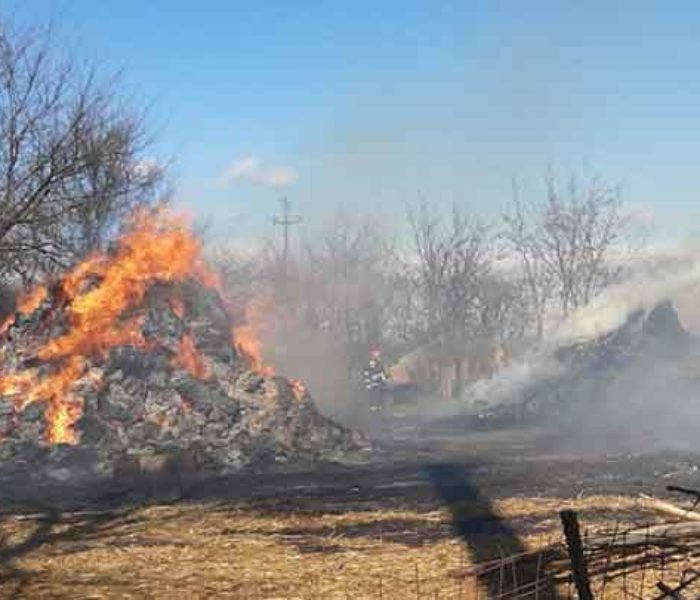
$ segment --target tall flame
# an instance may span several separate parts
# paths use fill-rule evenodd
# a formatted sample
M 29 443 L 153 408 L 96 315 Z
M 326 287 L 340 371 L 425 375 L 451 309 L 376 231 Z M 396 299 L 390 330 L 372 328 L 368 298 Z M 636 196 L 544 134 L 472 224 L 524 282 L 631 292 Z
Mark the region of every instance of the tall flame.
M 45 402 L 46 436 L 47 443 L 77 443 L 78 438 L 73 426 L 82 414 L 82 400 L 71 392 L 77 381 L 86 375 L 89 358 L 105 358 L 110 348 L 127 345 L 143 348 L 147 345 L 141 331 L 143 320 L 139 317 L 126 317 L 129 311 L 139 306 L 151 285 L 156 282 L 173 283 L 195 277 L 208 286 L 217 284 L 216 278 L 202 263 L 200 242 L 191 234 L 184 220 L 159 212 L 138 214 L 118 241 L 115 252 L 95 254 L 78 265 L 61 279 L 59 287 L 66 299 L 66 314 L 69 325 L 67 332 L 51 340 L 37 352 L 37 357 L 54 367 L 50 373 L 40 375 L 37 369 L 3 374 L 0 378 L 0 395 L 15 395 L 15 408 L 20 411 L 33 402 Z M 181 341 L 177 361 L 198 377 L 206 376 L 206 367 L 197 353 L 192 338 L 187 336 Z M 20 302 L 19 312 L 32 313 L 48 295 L 46 287 L 39 287 Z
M 259 299 L 251 301 L 247 304 L 245 312 L 245 322 L 232 328 L 232 341 L 237 350 L 242 354 L 250 361 L 253 370 L 265 376 L 271 376 L 275 374 L 274 369 L 265 363 L 263 357 L 263 346 L 259 334 L 265 321 L 266 305 Z
M 15 412 L 20 412 L 34 402 L 44 403 L 46 443 L 76 444 L 80 440 L 74 426 L 83 413 L 83 401 L 76 392 L 76 384 L 81 381 L 99 384 L 90 368 L 92 360 L 106 358 L 111 348 L 122 346 L 150 349 L 152 343 L 144 338 L 142 331 L 145 319 L 137 313 L 149 289 L 156 283 L 175 283 L 194 278 L 206 286 L 220 290 L 219 280 L 203 263 L 200 243 L 191 233 L 185 220 L 160 211 L 138 213 L 132 220 L 113 251 L 96 253 L 78 264 L 49 289 L 40 285 L 18 301 L 18 313 L 32 314 L 51 293 L 53 302 L 50 310 L 60 308 L 69 324 L 65 332 L 49 341 L 35 354 L 46 366 L 10 372 L 0 372 L 0 396 L 13 396 Z M 257 302 L 246 309 L 246 323 L 233 329 L 233 344 L 250 360 L 251 368 L 267 376 L 275 372 L 262 361 L 262 346 L 256 334 L 263 322 L 264 308 Z M 202 379 L 210 376 L 209 367 L 197 350 L 192 335 L 186 331 L 181 337 L 172 360 L 173 366 L 186 369 L 192 376 Z M 183 322 L 187 308 L 180 298 L 172 297 L 168 300 L 173 314 Z M 11 317 L 0 325 L 0 335 L 5 333 L 15 319 Z
M 248 324 L 233 327 L 232 337 L 237 350 L 247 358 L 252 364 L 253 370 L 267 376 L 274 375 L 274 369 L 264 363 L 262 356 L 262 345 L 252 325 Z

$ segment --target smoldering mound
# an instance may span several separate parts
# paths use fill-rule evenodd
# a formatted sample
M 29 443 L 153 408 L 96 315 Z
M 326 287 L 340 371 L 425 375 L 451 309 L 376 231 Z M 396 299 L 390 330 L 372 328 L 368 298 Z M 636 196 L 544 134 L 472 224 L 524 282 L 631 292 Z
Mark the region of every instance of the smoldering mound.
M 600 453 L 675 451 L 700 451 L 696 428 L 700 415 L 700 340 L 683 327 L 671 302 L 666 299 L 649 310 L 639 309 L 629 314 L 622 325 L 602 335 L 583 341 L 564 345 L 526 357 L 520 366 L 503 373 L 487 385 L 476 386 L 470 392 L 484 423 L 533 423 L 542 424 L 559 431 L 559 446 L 562 450 Z

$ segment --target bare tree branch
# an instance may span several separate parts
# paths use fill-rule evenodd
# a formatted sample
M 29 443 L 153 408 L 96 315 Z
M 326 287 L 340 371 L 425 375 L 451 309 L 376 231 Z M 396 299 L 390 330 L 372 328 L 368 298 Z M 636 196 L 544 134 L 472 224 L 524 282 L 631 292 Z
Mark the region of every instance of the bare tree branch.
M 545 316 L 553 301 L 560 315 L 565 316 L 577 308 L 586 304 L 606 286 L 619 279 L 631 253 L 629 224 L 622 211 L 620 189 L 608 186 L 595 177 L 582 182 L 572 176 L 564 190 L 554 175 L 549 174 L 545 179 L 546 197 L 544 203 L 523 203 L 515 188 L 512 211 L 503 217 L 503 237 L 513 255 L 517 257 L 536 327 L 537 336 L 542 337 Z
M 65 265 L 102 244 L 113 234 L 120 218 L 138 206 L 157 199 L 163 177 L 162 169 L 143 155 L 146 139 L 142 121 L 117 102 L 115 90 L 99 85 L 93 72 L 85 73 L 51 46 L 49 33 L 39 30 L 16 30 L 0 25 L 0 249 L 2 261 L 0 277 L 32 279 Z

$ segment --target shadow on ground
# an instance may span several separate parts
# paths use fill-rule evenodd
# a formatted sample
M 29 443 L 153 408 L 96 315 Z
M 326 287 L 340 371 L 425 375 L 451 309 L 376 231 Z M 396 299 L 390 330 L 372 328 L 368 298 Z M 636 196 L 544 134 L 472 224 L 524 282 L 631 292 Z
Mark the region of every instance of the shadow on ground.
M 97 485 L 30 487 L 15 486 L 11 495 L 5 486 L 0 492 L 0 513 L 18 515 L 37 515 L 33 531 L 21 540 L 9 541 L 7 537 L 0 537 L 0 579 L 15 583 L 17 597 L 21 597 L 23 585 L 33 575 L 17 567 L 17 559 L 59 542 L 64 553 L 96 541 L 135 518 L 133 512 L 146 506 L 192 502 L 214 502 L 213 510 L 226 510 L 244 507 L 262 514 L 334 514 L 362 510 L 398 510 L 409 505 L 414 510 L 432 510 L 446 507 L 452 515 L 451 524 L 416 519 L 388 518 L 366 523 L 354 523 L 332 528 L 316 527 L 288 528 L 274 532 L 289 537 L 301 553 L 343 552 L 332 540 L 335 535 L 347 538 L 376 537 L 413 548 L 458 536 L 463 540 L 472 564 L 495 563 L 495 567 L 481 576 L 481 582 L 491 597 L 514 597 L 515 590 L 540 586 L 539 598 L 554 598 L 541 567 L 528 560 L 509 562 L 502 558 L 525 553 L 526 548 L 513 527 L 501 518 L 476 481 L 484 476 L 482 467 L 443 463 L 423 465 L 396 465 L 379 468 L 335 467 L 322 476 L 287 472 L 233 475 L 225 477 L 194 473 L 145 474 L 101 482 Z M 223 530 L 222 536 L 248 532 Z M 124 544 L 151 543 L 132 539 Z
M 35 528 L 18 540 L 12 540 L 5 530 L 4 523 L 0 519 L 0 584 L 7 583 L 13 584 L 13 588 L 6 597 L 17 598 L 24 597 L 24 588 L 35 574 L 15 565 L 18 560 L 44 547 L 60 543 L 69 545 L 61 550 L 62 555 L 70 551 L 71 547 L 79 546 L 97 539 L 130 522 L 132 509 L 118 509 L 78 515 L 62 513 L 54 507 L 43 504 L 27 505 L 24 509 L 24 516 L 32 519 Z
M 470 474 L 468 466 L 453 464 L 437 464 L 424 467 L 427 479 L 443 503 L 451 511 L 453 531 L 465 542 L 472 563 L 478 565 L 492 563 L 493 567 L 479 575 L 480 583 L 488 591 L 488 597 L 501 598 L 513 598 L 532 593 L 539 598 L 557 598 L 556 593 L 539 561 L 528 558 L 511 558 L 525 555 L 527 548 L 513 529 L 495 510 L 491 502 L 483 496 Z

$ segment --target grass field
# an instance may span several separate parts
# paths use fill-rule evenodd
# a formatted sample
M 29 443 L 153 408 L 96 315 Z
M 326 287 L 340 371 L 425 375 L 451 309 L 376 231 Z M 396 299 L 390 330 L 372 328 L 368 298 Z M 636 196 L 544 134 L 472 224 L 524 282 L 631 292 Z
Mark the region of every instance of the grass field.
M 0 523 L 2 533 L 0 597 L 53 598 L 248 598 L 252 599 L 461 598 L 487 597 L 473 578 L 462 576 L 474 562 L 474 552 L 454 533 L 455 510 L 468 519 L 479 519 L 480 506 L 466 503 L 456 509 L 422 511 L 409 509 L 342 512 L 333 510 L 302 513 L 277 509 L 273 502 L 255 504 L 185 503 L 106 512 L 5 516 Z M 559 538 L 558 511 L 565 506 L 578 510 L 585 526 L 593 532 L 611 527 L 618 520 L 652 521 L 657 517 L 644 511 L 632 497 L 597 496 L 568 502 L 558 499 L 507 499 L 495 502 L 492 509 L 511 526 L 526 549 L 544 546 Z M 495 536 L 489 540 L 479 559 L 508 551 Z M 615 586 L 609 586 L 606 597 L 615 597 Z

